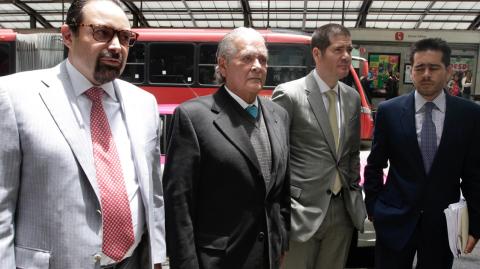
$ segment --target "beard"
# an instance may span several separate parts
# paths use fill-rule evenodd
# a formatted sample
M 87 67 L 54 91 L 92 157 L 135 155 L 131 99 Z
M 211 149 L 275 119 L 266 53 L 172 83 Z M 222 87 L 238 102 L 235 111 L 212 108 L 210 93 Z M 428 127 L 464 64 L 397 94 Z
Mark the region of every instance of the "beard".
M 123 61 L 122 55 L 118 53 L 114 53 L 107 51 L 102 51 L 98 57 L 96 63 L 94 75 L 94 79 L 101 84 L 110 82 L 119 77 L 122 71 L 125 64 Z M 107 57 L 120 60 L 122 64 L 118 66 L 113 66 L 104 64 L 99 60 L 103 57 Z

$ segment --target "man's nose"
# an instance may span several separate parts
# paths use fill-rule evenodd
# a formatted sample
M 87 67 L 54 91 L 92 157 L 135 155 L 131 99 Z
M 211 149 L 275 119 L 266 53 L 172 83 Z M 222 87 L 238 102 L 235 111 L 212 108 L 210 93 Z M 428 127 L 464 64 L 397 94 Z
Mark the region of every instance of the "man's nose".
M 253 61 L 252 65 L 252 69 L 256 71 L 256 70 L 260 70 L 262 66 L 262 65 L 259 60 L 260 59 L 256 58 Z
M 430 78 L 431 76 L 431 71 L 429 67 L 428 67 L 426 68 L 425 69 L 425 70 L 423 74 L 424 77 Z
M 113 50 L 119 51 L 121 49 L 121 45 L 117 34 L 114 34 L 113 38 L 112 39 L 109 43 L 108 49 Z

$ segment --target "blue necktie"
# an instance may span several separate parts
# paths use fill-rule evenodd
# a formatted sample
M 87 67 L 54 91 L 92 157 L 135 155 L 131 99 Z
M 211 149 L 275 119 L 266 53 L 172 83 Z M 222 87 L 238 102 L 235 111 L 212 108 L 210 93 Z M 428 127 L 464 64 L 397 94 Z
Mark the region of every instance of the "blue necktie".
M 424 106 L 424 113 L 425 113 L 421 131 L 421 151 L 424 163 L 425 170 L 427 174 L 428 174 L 436 153 L 437 147 L 437 142 L 436 131 L 435 126 L 432 119 L 432 111 L 435 106 L 434 102 L 426 102 Z
M 258 114 L 258 109 L 255 105 L 252 105 L 248 106 L 245 110 L 255 119 L 257 118 Z

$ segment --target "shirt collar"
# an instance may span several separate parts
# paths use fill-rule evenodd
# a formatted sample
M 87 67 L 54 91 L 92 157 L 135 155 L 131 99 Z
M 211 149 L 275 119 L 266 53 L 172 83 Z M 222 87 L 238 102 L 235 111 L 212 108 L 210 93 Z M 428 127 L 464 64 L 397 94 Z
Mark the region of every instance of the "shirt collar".
M 78 97 L 82 94 L 89 89 L 94 86 L 84 75 L 80 73 L 76 67 L 72 65 L 67 58 L 66 65 L 67 71 L 69 76 L 71 80 L 72 86 L 76 97 Z M 108 82 L 104 84 L 99 86 L 115 101 L 117 101 L 113 84 L 112 82 Z
M 446 99 L 445 92 L 442 90 L 438 96 L 432 101 L 435 105 L 437 109 L 443 113 L 445 113 L 446 105 Z M 415 112 L 417 113 L 423 108 L 425 103 L 428 102 L 421 94 L 420 95 L 416 89 L 414 93 L 415 103 Z
M 224 85 L 224 87 L 229 94 L 230 94 L 233 99 L 237 101 L 237 103 L 239 103 L 243 109 L 245 109 L 249 106 L 253 104 L 254 105 L 258 108 L 258 98 L 255 98 L 255 101 L 251 104 L 249 104 L 246 102 L 241 98 L 237 95 L 231 91 L 230 91 L 226 85 Z
M 323 80 L 318 74 L 316 68 L 313 75 L 320 89 L 320 92 L 323 94 L 325 94 L 327 91 L 332 90 L 336 93 L 338 94 L 338 88 L 339 90 L 338 81 L 336 84 L 333 88 L 330 88 Z

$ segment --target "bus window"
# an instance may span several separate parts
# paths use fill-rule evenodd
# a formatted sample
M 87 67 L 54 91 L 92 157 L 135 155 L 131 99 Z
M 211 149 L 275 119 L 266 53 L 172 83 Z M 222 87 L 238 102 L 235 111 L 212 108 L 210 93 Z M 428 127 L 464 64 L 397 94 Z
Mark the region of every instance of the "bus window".
M 8 44 L 0 44 L 0 76 L 2 76 L 6 75 L 10 73 L 10 59 L 9 55 L 10 51 L 10 45 Z
M 311 54 L 307 45 L 301 44 L 268 44 L 269 57 L 266 86 L 276 86 L 281 83 L 291 81 L 305 76 L 311 70 L 310 66 L 312 62 L 311 58 Z
M 216 62 L 216 53 L 218 44 L 201 44 L 199 51 L 199 62 L 198 66 L 199 70 L 198 69 L 199 75 L 199 83 L 201 84 L 216 85 L 215 81 L 214 74 Z
M 121 78 L 135 84 L 140 84 L 144 82 L 145 74 L 145 44 L 139 43 L 135 43 L 134 47 L 130 48 L 126 66 L 121 76 Z
M 194 48 L 193 44 L 177 43 L 150 43 L 149 76 L 149 81 L 153 83 L 163 83 L 186 84 L 192 84 L 193 80 Z

